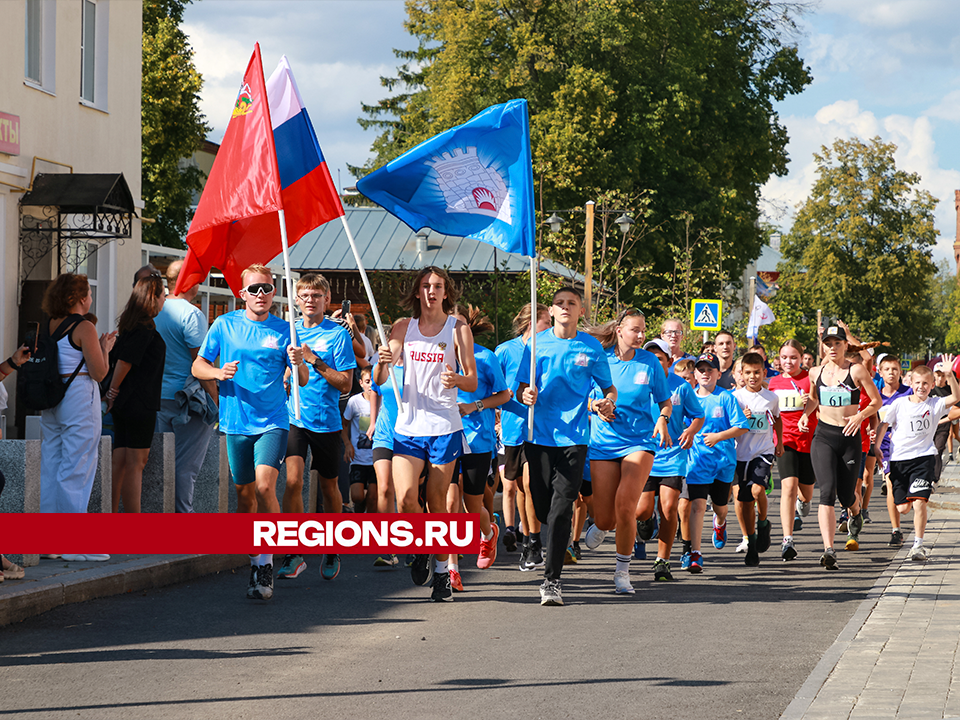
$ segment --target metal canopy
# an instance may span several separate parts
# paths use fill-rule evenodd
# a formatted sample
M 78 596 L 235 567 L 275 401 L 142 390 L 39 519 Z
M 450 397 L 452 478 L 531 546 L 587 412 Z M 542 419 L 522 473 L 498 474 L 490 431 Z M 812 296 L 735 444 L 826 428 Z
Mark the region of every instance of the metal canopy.
M 133 218 L 136 214 L 132 195 L 122 173 L 102 174 L 56 174 L 42 173 L 36 175 L 31 185 L 20 201 L 20 234 L 21 262 L 20 285 L 26 280 L 37 266 L 55 248 L 58 254 L 57 272 L 75 272 L 91 255 L 108 242 L 130 238 Z

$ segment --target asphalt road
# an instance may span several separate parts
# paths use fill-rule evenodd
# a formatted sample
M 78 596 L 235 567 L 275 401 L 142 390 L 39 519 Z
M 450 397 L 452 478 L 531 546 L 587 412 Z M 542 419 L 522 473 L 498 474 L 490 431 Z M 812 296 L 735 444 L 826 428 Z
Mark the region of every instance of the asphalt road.
M 318 578 L 319 557 L 308 558 L 309 569 L 297 580 L 279 582 L 274 600 L 264 603 L 245 600 L 247 572 L 225 573 L 165 589 L 66 606 L 0 631 L 0 715 L 33 718 L 298 718 L 302 717 L 471 718 L 778 718 L 892 557 L 885 524 L 866 525 L 860 552 L 840 552 L 840 572 L 828 573 L 818 566 L 814 511 L 798 536 L 800 557 L 790 564 L 779 561 L 778 537 L 758 568 L 747 568 L 735 551 L 739 532 L 723 550 L 706 549 L 704 574 L 696 576 L 675 569 L 676 583 L 653 583 L 650 562 L 633 561 L 634 597 L 613 594 L 613 539 L 564 572 L 564 608 L 540 607 L 537 575 L 516 570 L 516 555 L 501 554 L 492 570 L 463 572 L 466 589 L 451 605 L 428 603 L 429 589 L 412 586 L 407 569 L 374 570 L 370 556 L 346 556 L 340 576 L 330 583 Z

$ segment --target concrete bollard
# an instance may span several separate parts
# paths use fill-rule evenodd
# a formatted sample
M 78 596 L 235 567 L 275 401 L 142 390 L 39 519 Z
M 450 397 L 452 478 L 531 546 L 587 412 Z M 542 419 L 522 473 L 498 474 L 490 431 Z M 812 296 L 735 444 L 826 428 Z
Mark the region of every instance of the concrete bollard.
M 175 490 L 175 441 L 173 433 L 155 433 L 151 446 L 148 462 L 143 472 L 141 495 L 141 511 L 157 513 L 174 512 Z

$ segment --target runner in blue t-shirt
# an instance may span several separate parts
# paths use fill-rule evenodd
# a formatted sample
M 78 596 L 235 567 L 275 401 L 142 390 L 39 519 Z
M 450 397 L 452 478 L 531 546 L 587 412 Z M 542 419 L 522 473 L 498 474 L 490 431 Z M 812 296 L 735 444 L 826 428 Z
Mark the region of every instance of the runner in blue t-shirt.
M 284 380 L 286 369 L 292 366 L 297 368 L 300 386 L 307 383 L 307 367 L 302 362 L 303 350 L 291 341 L 289 324 L 269 313 L 276 293 L 272 273 L 264 265 L 252 265 L 242 272 L 241 279 L 244 286 L 240 293 L 246 308 L 218 317 L 210 329 L 192 366 L 192 373 L 200 380 L 216 380 L 220 382 L 219 392 L 220 428 L 227 436 L 228 460 L 238 499 L 237 511 L 243 513 L 261 512 L 275 513 L 280 511 L 275 489 L 280 465 L 283 459 L 289 427 Z M 246 597 L 253 599 L 270 599 L 273 594 L 273 554 L 251 556 L 251 575 Z M 221 363 L 219 369 L 214 364 L 218 357 Z
M 638 542 L 645 542 L 653 537 L 655 526 L 653 516 L 655 509 L 655 500 L 659 500 L 659 511 L 660 515 L 657 558 L 653 567 L 655 581 L 673 581 L 669 562 L 677 530 L 679 500 L 685 478 L 688 451 L 704 422 L 704 410 L 693 389 L 685 379 L 671 371 L 670 356 L 665 342 L 660 338 L 647 343 L 644 348 L 656 356 L 665 372 L 673 410 L 668 425 L 668 433 L 674 442 L 671 447 L 657 449 L 649 476 L 637 506 L 637 524 Z
M 579 495 L 588 443 L 587 399 L 595 382 L 600 387 L 604 397 L 593 404 L 597 412 L 611 417 L 616 409 L 617 390 L 613 385 L 604 349 L 595 338 L 578 330 L 577 325 L 583 313 L 582 297 L 578 289 L 566 286 L 555 293 L 550 310 L 555 326 L 536 335 L 536 377 L 532 386 L 530 370 L 531 347 L 527 346 L 518 372 L 519 392 L 525 405 L 534 406 L 533 441 L 525 444 L 525 452 L 530 468 L 530 487 L 538 520 L 549 523 L 549 537 L 545 567 L 545 578 L 540 588 L 541 605 L 563 605 L 560 578 L 570 533 L 574 502 Z
M 882 379 L 880 387 L 881 407 L 878 413 L 879 422 L 884 424 L 889 406 L 899 397 L 912 395 L 914 390 L 901 382 L 902 376 L 901 361 L 898 356 L 891 354 L 884 354 L 879 363 L 879 373 Z M 900 527 L 901 517 L 894 502 L 890 477 L 890 432 L 888 431 L 876 439 L 873 452 L 881 464 L 881 471 L 884 484 L 882 488 L 891 522 L 891 538 L 888 546 L 898 548 L 903 544 L 903 534 Z M 841 517 L 844 525 L 849 522 L 848 518 Z M 846 532 L 848 528 L 843 528 L 842 532 Z
M 506 550 L 512 552 L 516 546 L 515 515 L 519 513 L 522 526 L 519 569 L 525 572 L 544 567 L 543 550 L 540 534 L 541 525 L 537 518 L 529 488 L 529 468 L 523 453 L 523 448 L 528 430 L 528 408 L 519 401 L 517 375 L 531 332 L 541 332 L 552 326 L 548 307 L 541 304 L 537 305 L 537 320 L 535 328 L 531 328 L 531 305 L 523 306 L 513 320 L 513 326 L 516 337 L 499 345 L 495 352 L 508 385 L 513 394 L 513 398 L 500 408 L 501 434 L 504 450 L 503 494 L 502 498 L 505 523 L 503 542 Z
M 308 383 L 300 392 L 301 418 L 295 418 L 292 395 L 288 402 L 290 429 L 286 446 L 286 484 L 283 496 L 283 512 L 304 513 L 303 482 L 307 448 L 312 453 L 311 470 L 316 471 L 318 480 L 317 507 L 308 508 L 309 512 L 320 512 L 320 503 L 325 512 L 341 513 L 343 504 L 338 482 L 340 463 L 340 437 L 342 422 L 339 406 L 340 392 L 349 392 L 353 382 L 353 371 L 357 364 L 349 331 L 324 315 L 330 301 L 330 285 L 321 274 L 309 273 L 302 276 L 296 284 L 296 303 L 302 314 L 296 324 L 297 334 L 304 353 L 304 362 L 310 366 Z M 277 574 L 278 578 L 294 579 L 307 568 L 301 555 L 285 555 Z M 320 572 L 322 579 L 333 580 L 339 572 L 340 559 L 338 554 L 325 554 Z
M 680 567 L 696 574 L 702 571 L 701 534 L 707 497 L 711 498 L 714 511 L 713 526 L 713 541 L 716 548 L 721 549 L 726 543 L 726 519 L 732 484 L 736 467 L 736 438 L 748 432 L 749 424 L 733 394 L 719 387 L 720 363 L 717 356 L 709 353 L 699 356 L 695 370 L 698 386 L 695 392 L 704 410 L 705 420 L 700 432 L 695 438 L 688 455 L 687 473 L 679 505 L 684 551 Z
M 656 449 L 673 444 L 667 429 L 672 409 L 667 383 L 656 356 L 642 348 L 645 337 L 646 319 L 639 310 L 629 308 L 620 312 L 616 319 L 590 331 L 605 349 L 610 372 L 617 394 L 617 410 L 613 413 L 598 412 L 591 424 L 589 455 L 595 523 L 588 528 L 584 542 L 589 550 L 599 547 L 608 531 L 616 528 L 616 560 L 614 583 L 616 594 L 635 594 L 628 573 L 636 538 L 636 508 L 648 478 Z M 653 414 L 651 401 L 659 406 L 657 420 Z M 591 398 L 599 396 L 599 389 L 595 388 Z
M 477 389 L 472 392 L 458 390 L 458 405 L 463 424 L 463 432 L 470 451 L 459 458 L 459 472 L 454 474 L 454 483 L 459 479 L 462 484 L 463 500 L 467 512 L 479 514 L 482 537 L 477 563 L 479 569 L 490 568 L 496 559 L 499 529 L 496 523 L 492 523 L 490 514 L 484 504 L 484 496 L 497 446 L 495 409 L 508 401 L 512 396 L 494 353 L 475 342 L 474 349 L 478 380 Z M 492 322 L 473 306 L 457 305 L 453 314 L 470 328 L 475 338 L 494 329 Z M 452 588 L 462 592 L 463 587 L 456 556 L 451 555 L 449 563 Z M 457 512 L 460 507 L 459 498 L 453 502 Z

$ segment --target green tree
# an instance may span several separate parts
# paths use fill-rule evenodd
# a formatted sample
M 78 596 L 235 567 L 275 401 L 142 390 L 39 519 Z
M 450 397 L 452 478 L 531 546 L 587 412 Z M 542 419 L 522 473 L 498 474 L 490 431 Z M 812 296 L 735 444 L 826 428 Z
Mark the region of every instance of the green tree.
M 612 191 L 637 199 L 646 192 L 649 234 L 632 248 L 623 266 L 650 267 L 652 273 L 627 280 L 624 298 L 653 281 L 666 289 L 666 277 L 675 273 L 673 252 L 687 237 L 709 232 L 716 242 L 697 244 L 686 265 L 696 268 L 718 265 L 727 280 L 738 278 L 746 264 L 758 255 L 762 239 L 756 207 L 761 185 L 772 175 L 787 172 L 786 135 L 773 103 L 801 91 L 811 78 L 793 45 L 788 42 L 800 4 L 753 0 L 407 0 L 407 29 L 418 41 L 417 50 L 396 53 L 403 62 L 396 77 L 383 79 L 383 85 L 398 95 L 365 107 L 361 125 L 379 130 L 370 163 L 355 170 L 359 175 L 382 165 L 432 135 L 463 122 L 487 106 L 522 96 L 530 103 L 533 162 L 542 212 L 577 208 Z M 553 235 L 544 236 L 540 249 L 553 257 L 560 253 Z
M 783 301 L 791 301 L 809 318 L 820 308 L 827 319 L 842 318 L 861 339 L 888 341 L 900 352 L 924 351 L 934 330 L 934 316 L 928 301 L 928 287 L 937 269 L 931 258 L 938 233 L 934 226 L 934 209 L 938 201 L 929 193 L 919 189 L 920 175 L 897 169 L 894 157 L 896 146 L 874 137 L 868 144 L 858 139 L 836 141 L 814 156 L 817 166 L 817 178 L 808 199 L 800 206 L 793 227 L 782 243 L 781 283 L 785 288 Z
M 191 217 L 190 211 L 195 195 L 202 188 L 203 174 L 198 167 L 182 162 L 200 148 L 210 128 L 199 108 L 199 96 L 203 80 L 192 63 L 193 52 L 180 26 L 188 0 L 143 0 L 142 57 L 142 194 L 145 204 L 144 215 L 156 221 L 143 227 L 143 241 L 165 246 L 182 248 Z

